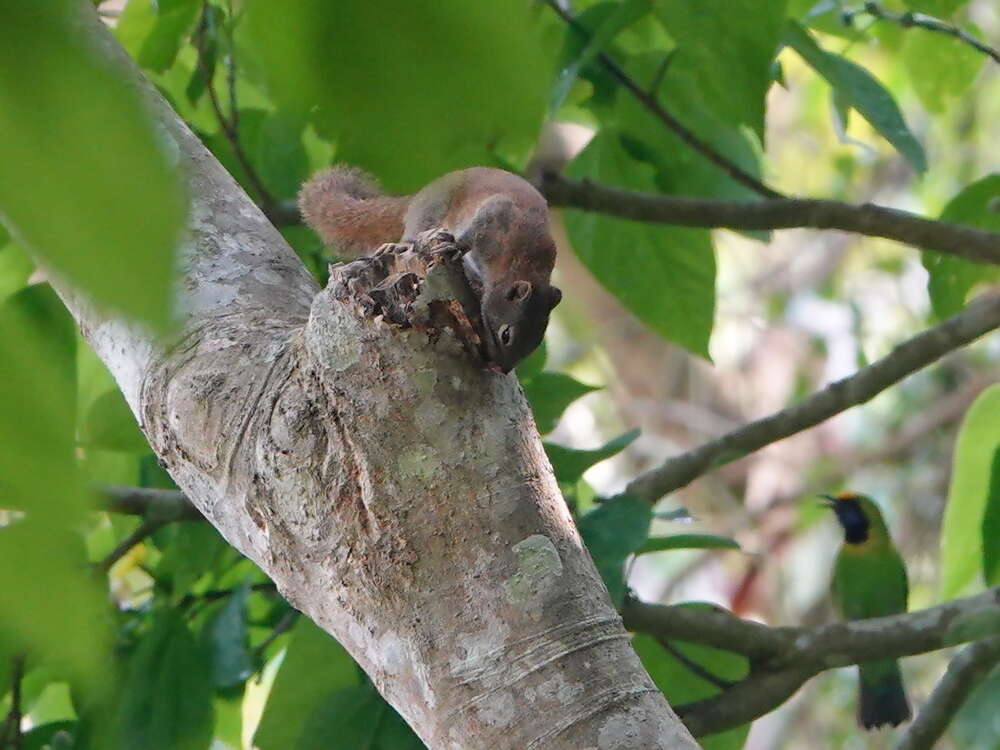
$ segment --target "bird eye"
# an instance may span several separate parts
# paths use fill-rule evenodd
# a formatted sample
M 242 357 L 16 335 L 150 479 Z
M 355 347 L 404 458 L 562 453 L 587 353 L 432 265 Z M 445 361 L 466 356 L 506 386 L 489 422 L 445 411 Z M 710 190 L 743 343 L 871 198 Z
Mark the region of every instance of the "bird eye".
M 506 346 L 510 344 L 512 337 L 512 329 L 510 325 L 506 324 L 499 328 L 499 337 L 502 344 Z

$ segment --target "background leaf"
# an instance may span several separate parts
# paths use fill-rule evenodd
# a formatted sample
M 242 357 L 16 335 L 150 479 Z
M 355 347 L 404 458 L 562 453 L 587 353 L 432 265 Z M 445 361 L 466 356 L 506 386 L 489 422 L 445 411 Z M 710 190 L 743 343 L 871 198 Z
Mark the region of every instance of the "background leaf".
M 549 443 L 544 444 L 548 456 L 552 464 L 556 478 L 560 483 L 571 484 L 577 482 L 590 467 L 619 453 L 638 437 L 639 431 L 633 430 L 616 437 L 598 449 L 576 449 Z
M 640 548 L 648 534 L 652 516 L 650 503 L 627 496 L 619 496 L 602 504 L 580 518 L 577 524 L 581 535 L 616 607 L 621 607 L 625 593 L 623 570 L 626 558 Z
M 0 5 L 0 160 L 4 165 L 4 178 L 0 183 L 0 212 L 18 239 L 97 302 L 156 323 L 166 321 L 175 245 L 179 239 L 186 203 L 167 153 L 168 135 L 156 132 L 131 83 L 122 78 L 76 26 L 87 11 L 71 0 L 38 3 L 31 0 L 11 0 Z
M 993 461 L 1000 442 L 1000 384 L 991 386 L 982 392 L 968 409 L 956 441 L 951 480 L 941 533 L 941 596 L 949 599 L 957 595 L 976 578 L 984 559 L 982 536 L 984 518 L 990 493 Z
M 636 551 L 637 555 L 668 550 L 683 549 L 730 549 L 737 550 L 741 549 L 740 544 L 731 538 L 708 534 L 678 534 L 674 535 L 648 538 Z
M 649 225 L 592 213 L 567 211 L 565 221 L 574 251 L 595 276 L 626 308 L 657 333 L 694 353 L 708 358 L 708 343 L 713 324 L 715 307 L 715 257 L 710 235 L 704 230 Z M 601 132 L 574 161 L 569 171 L 572 176 L 591 179 L 622 187 L 656 191 L 648 169 L 632 160 L 622 148 L 614 132 Z
M 809 34 L 798 23 L 790 22 L 787 28 L 786 40 L 793 49 L 842 96 L 845 101 L 864 118 L 903 155 L 919 174 L 927 169 L 926 157 L 922 146 L 910 130 L 890 92 L 866 70 L 844 57 L 824 51 Z
M 923 263 L 929 274 L 928 291 L 935 314 L 940 318 L 948 317 L 958 312 L 964 305 L 969 292 L 977 284 L 1000 278 L 1000 268 L 989 264 L 972 263 L 961 258 L 945 255 L 931 251 L 923 251 Z M 941 220 L 1000 232 L 1000 174 L 992 174 L 967 186 L 947 204 L 940 216 Z

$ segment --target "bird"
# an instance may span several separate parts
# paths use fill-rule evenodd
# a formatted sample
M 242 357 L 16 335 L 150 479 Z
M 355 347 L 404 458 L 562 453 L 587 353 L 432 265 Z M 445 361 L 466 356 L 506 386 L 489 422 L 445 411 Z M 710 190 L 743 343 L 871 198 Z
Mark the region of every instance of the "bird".
M 869 497 L 851 492 L 835 495 L 821 495 L 835 513 L 844 533 L 844 542 L 836 557 L 831 588 L 833 602 L 843 619 L 852 620 L 897 614 L 907 611 L 908 581 L 905 566 L 891 539 L 885 522 L 877 504 Z M 858 724 L 868 731 L 886 725 L 897 726 L 912 717 L 897 659 L 888 658 L 859 664 L 859 693 L 857 715 Z

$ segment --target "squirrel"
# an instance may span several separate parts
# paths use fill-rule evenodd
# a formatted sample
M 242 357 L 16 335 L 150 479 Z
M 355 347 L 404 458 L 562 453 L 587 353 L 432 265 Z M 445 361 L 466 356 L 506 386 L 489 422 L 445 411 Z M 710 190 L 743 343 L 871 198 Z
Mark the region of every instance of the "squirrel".
M 459 170 L 442 176 L 410 196 L 386 196 L 372 177 L 355 167 L 333 166 L 314 175 L 300 190 L 299 207 L 302 217 L 324 242 L 349 255 L 369 254 L 386 242 L 412 242 L 421 232 L 441 228 L 454 236 L 459 246 L 470 248 L 463 258 L 464 271 L 479 299 L 483 344 L 489 359 L 500 372 L 507 373 L 541 344 L 551 311 L 561 300 L 561 291 L 549 283 L 557 249 L 550 233 L 547 205 L 542 195 L 526 180 L 504 170 L 480 167 Z

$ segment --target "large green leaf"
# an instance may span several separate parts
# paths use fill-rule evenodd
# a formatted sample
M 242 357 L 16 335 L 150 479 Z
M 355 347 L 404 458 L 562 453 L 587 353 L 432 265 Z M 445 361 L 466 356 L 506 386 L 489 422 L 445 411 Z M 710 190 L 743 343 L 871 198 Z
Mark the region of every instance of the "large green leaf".
M 73 451 L 76 395 L 76 334 L 74 324 L 48 285 L 35 285 L 19 291 L 0 305 L 0 508 L 21 510 L 27 515 L 0 528 L 0 639 L 6 643 L 3 654 L 25 649 L 46 655 L 49 662 L 82 682 L 99 676 L 99 667 L 106 656 L 103 624 L 104 596 L 87 571 L 85 551 L 78 532 L 90 500 L 75 466 Z
M 229 595 L 208 620 L 202 632 L 202 639 L 205 650 L 211 655 L 211 673 L 213 685 L 217 688 L 226 689 L 241 685 L 253 671 L 253 665 L 249 649 L 247 622 L 247 597 L 250 588 L 246 585 L 242 585 Z
M 168 135 L 155 132 L 146 109 L 141 105 L 135 83 L 118 74 L 101 45 L 89 43 L 90 25 L 79 21 L 93 11 L 74 0 L 11 0 L 0 4 L 0 156 L 4 177 L 0 182 L 0 212 L 17 238 L 54 270 L 90 294 L 95 301 L 160 324 L 166 320 L 173 268 L 173 252 L 181 232 L 185 201 L 168 152 Z
M 620 606 L 625 596 L 624 566 L 625 560 L 640 548 L 648 534 L 652 516 L 650 503 L 628 496 L 619 496 L 600 505 L 579 519 L 578 528 L 587 547 L 616 607 Z
M 116 36 L 141 66 L 162 73 L 173 64 L 186 33 L 192 28 L 202 4 L 197 0 L 180 0 L 176 2 L 165 2 L 161 0 L 129 0 L 115 28 Z
M 772 64 L 780 42 L 784 25 L 787 0 L 702 0 L 695 4 L 687 0 L 662 0 L 655 4 L 657 16 L 677 44 L 677 54 L 670 64 L 691 72 L 705 102 L 726 121 L 749 126 L 763 142 L 765 95 L 772 81 Z
M 361 686 L 338 689 L 316 705 L 303 731 L 293 750 L 420 750 L 425 746 L 369 683 Z
M 1000 584 L 1000 438 L 994 452 L 989 475 L 986 505 L 983 516 L 982 527 L 983 562 L 983 572 L 985 583 L 990 586 Z
M 392 189 L 414 189 L 440 173 L 460 167 L 491 162 L 493 150 L 514 151 L 526 159 L 545 112 L 555 52 L 544 45 L 531 5 L 518 0 L 472 3 L 461 0 L 442 0 L 433 3 L 303 0 L 275 3 L 268 0 L 249 0 L 244 17 L 248 43 L 272 95 L 284 110 L 311 114 L 320 130 L 338 142 L 338 159 L 368 167 Z
M 207 655 L 199 646 L 179 613 L 168 609 L 155 614 L 153 627 L 144 637 L 130 660 L 123 696 L 120 721 L 121 747 L 128 750 L 207 750 L 212 741 L 213 718 L 212 687 Z
M 972 85 L 978 73 L 987 60 L 986 56 L 963 41 L 953 37 L 914 27 L 906 33 L 901 52 L 901 59 L 909 74 L 910 81 L 924 106 L 933 113 L 943 113 L 948 103 L 958 100 Z
M 566 225 L 575 252 L 601 283 L 619 299 L 626 308 L 657 333 L 699 355 L 708 358 L 708 344 L 714 319 L 715 303 L 715 256 L 710 234 L 705 230 L 652 225 L 590 213 L 566 211 Z M 592 179 L 609 184 L 643 190 L 656 190 L 649 168 L 633 159 L 625 152 L 613 130 L 600 132 L 570 167 L 571 176 Z
M 927 166 L 925 153 L 922 146 L 908 127 L 891 93 L 865 69 L 839 55 L 827 52 L 820 47 L 809 33 L 793 20 L 787 26 L 786 41 L 806 62 L 830 84 L 840 97 L 863 117 L 904 156 L 917 172 L 924 172 Z
M 749 668 L 746 658 L 733 653 L 710 647 L 678 641 L 669 642 L 670 647 L 696 666 L 688 665 L 649 635 L 635 635 L 632 644 L 654 682 L 671 704 L 677 706 L 708 698 L 720 692 L 720 687 L 697 671 L 701 670 L 719 680 L 734 682 L 746 677 Z M 749 723 L 717 734 L 698 738 L 703 750 L 738 750 L 743 747 L 749 730 Z M 683 606 L 703 606 L 698 603 Z
M 289 646 L 273 685 L 259 725 L 254 737 L 254 746 L 262 750 L 287 750 L 294 748 L 315 708 L 328 696 L 337 691 L 358 687 L 360 683 L 359 671 L 353 660 L 339 643 L 307 618 L 301 617 L 292 632 Z
M 1000 278 L 1000 270 L 997 266 L 973 263 L 957 257 L 924 250 L 923 263 L 929 274 L 928 290 L 935 314 L 941 318 L 949 317 L 959 311 L 963 306 L 970 290 L 977 284 Z M 948 203 L 940 216 L 942 220 L 1000 232 L 1000 172 L 983 178 L 967 186 Z
M 957 438 L 947 505 L 945 511 L 941 536 L 942 598 L 948 599 L 956 596 L 977 577 L 984 560 L 984 552 L 982 535 L 987 505 L 990 498 L 993 462 L 1000 443 L 1000 385 L 993 385 L 981 393 L 967 412 Z

